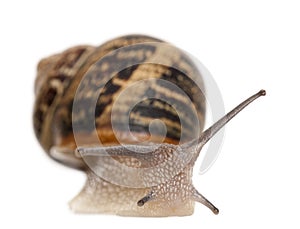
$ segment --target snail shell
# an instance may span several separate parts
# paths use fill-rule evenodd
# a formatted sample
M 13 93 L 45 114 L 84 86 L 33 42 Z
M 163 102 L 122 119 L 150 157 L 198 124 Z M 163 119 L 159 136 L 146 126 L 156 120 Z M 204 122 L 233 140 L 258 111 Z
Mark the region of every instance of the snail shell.
M 174 47 L 160 45 L 163 41 L 150 37 L 137 35 L 132 35 L 114 39 L 98 47 L 86 46 L 80 46 L 69 49 L 60 54 L 43 59 L 38 66 L 38 74 L 35 84 L 36 101 L 34 111 L 34 127 L 37 138 L 46 152 L 50 153 L 50 149 L 54 146 L 74 151 L 77 146 L 74 137 L 73 125 L 77 125 L 82 144 L 97 144 L 98 140 L 91 142 L 90 133 L 96 130 L 102 145 L 114 145 L 122 143 L 136 143 L 122 127 L 130 111 L 129 123 L 130 131 L 141 140 L 149 137 L 149 125 L 155 119 L 162 120 L 167 130 L 163 142 L 178 144 L 180 140 L 185 141 L 195 139 L 204 126 L 205 110 L 205 99 L 202 92 L 204 88 L 201 76 L 193 62 L 182 52 Z M 129 86 L 146 79 L 144 87 L 135 87 L 132 96 L 142 99 L 134 108 L 128 106 L 133 97 L 127 96 L 126 104 L 119 103 L 118 110 L 118 119 L 113 130 L 111 122 L 112 107 L 119 95 Z M 72 111 L 76 92 L 78 95 L 78 107 L 82 110 L 72 117 Z M 94 121 L 86 120 L 87 116 L 95 118 L 96 127 L 92 131 L 85 123 Z M 88 108 L 92 96 L 98 97 L 96 107 Z M 92 81 L 85 80 L 85 86 L 78 89 L 83 79 L 87 74 Z M 172 91 L 169 84 L 177 85 L 182 91 Z M 119 67 L 116 63 L 129 67 L 125 68 L 119 72 L 115 72 Z M 162 64 L 152 63 L 154 59 L 157 63 L 161 57 L 168 66 Z M 62 163 L 75 167 L 66 160 Z M 150 141 L 155 142 L 155 133 Z M 158 79 L 150 82 L 148 79 Z M 96 93 L 102 90 L 101 95 Z M 96 114 L 85 114 L 88 112 Z M 126 49 L 119 49 L 126 46 Z M 164 50 L 168 48 L 172 51 Z M 169 81 L 170 84 L 163 83 Z M 199 122 L 199 126 L 194 124 Z
M 128 35 L 111 40 L 98 47 L 90 46 L 79 46 L 68 49 L 62 53 L 51 56 L 40 61 L 35 84 L 34 129 L 38 141 L 51 158 L 67 166 L 82 170 L 87 173 L 87 182 L 81 193 L 70 202 L 70 207 L 77 212 L 104 213 L 135 216 L 158 216 L 189 215 L 193 213 L 195 201 L 203 203 L 217 214 L 218 210 L 193 187 L 191 179 L 193 165 L 203 145 L 189 143 L 201 138 L 205 117 L 205 102 L 203 81 L 200 73 L 193 61 L 184 52 L 169 44 L 153 37 L 138 35 Z M 105 150 L 105 156 L 101 155 Z

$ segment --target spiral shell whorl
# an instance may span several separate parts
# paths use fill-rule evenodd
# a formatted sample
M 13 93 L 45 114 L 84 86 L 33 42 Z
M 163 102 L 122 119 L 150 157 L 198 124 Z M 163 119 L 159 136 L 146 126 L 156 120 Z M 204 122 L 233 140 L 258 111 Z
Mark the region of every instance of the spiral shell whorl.
M 36 99 L 34 115 L 34 126 L 36 134 L 43 148 L 47 151 L 53 146 L 61 146 L 76 149 L 76 144 L 73 132 L 73 125 L 77 126 L 85 144 L 98 144 L 89 138 L 90 133 L 95 130 L 87 128 L 86 122 L 95 122 L 97 135 L 102 143 L 110 145 L 119 144 L 119 139 L 124 143 L 134 142 L 122 127 L 130 111 L 129 118 L 130 130 L 138 136 L 147 139 L 149 135 L 149 124 L 155 119 L 160 119 L 165 124 L 167 131 L 164 142 L 178 144 L 180 140 L 185 141 L 194 139 L 196 134 L 203 129 L 205 114 L 205 104 L 202 78 L 197 68 L 187 55 L 174 47 L 166 48 L 160 45 L 165 43 L 157 39 L 145 36 L 133 35 L 118 38 L 110 41 L 98 47 L 86 46 L 80 46 L 69 49 L 64 52 L 41 61 L 38 68 L 38 74 L 35 86 Z M 143 86 L 129 92 L 116 107 L 115 111 L 120 113 L 113 130 L 112 125 L 112 113 L 113 105 L 127 87 L 143 80 L 147 80 Z M 78 103 L 81 110 L 72 115 L 75 95 L 79 99 Z M 143 99 L 133 107 L 129 107 L 130 99 L 136 96 Z M 97 99 L 96 107 L 89 107 L 89 103 L 93 97 Z M 174 90 L 170 86 L 174 85 L 181 89 L 185 94 Z M 190 108 L 196 110 L 196 115 L 191 117 Z M 123 65 L 127 66 L 121 71 L 115 71 Z M 162 58 L 166 64 L 158 64 Z M 94 117 L 94 120 L 87 120 L 86 117 Z M 200 125 L 194 125 L 194 121 L 199 121 Z M 188 128 L 182 129 L 183 124 Z M 97 94 L 101 88 L 101 95 Z M 126 47 L 125 51 L 121 47 Z

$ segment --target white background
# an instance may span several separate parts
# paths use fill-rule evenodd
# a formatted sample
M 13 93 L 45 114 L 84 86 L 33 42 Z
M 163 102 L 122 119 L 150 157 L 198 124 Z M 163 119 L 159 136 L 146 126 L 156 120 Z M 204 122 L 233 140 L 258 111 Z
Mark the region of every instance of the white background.
M 111 226 L 118 228 L 175 228 L 258 228 L 262 227 L 299 228 L 299 192 L 300 161 L 299 138 L 299 85 L 297 80 L 300 75 L 300 8 L 296 0 L 272 1 L 263 0 L 235 1 L 145 1 L 51 1 L 47 2 L 26 0 L 0 3 L 0 15 L 1 111 L 0 126 L 1 142 L 0 189 L 0 228 L 30 227 L 35 228 L 100 228 Z M 140 33 L 162 38 L 193 54 L 209 69 L 220 87 L 227 111 L 251 94 L 262 88 L 267 89 L 267 96 L 259 99 L 228 124 L 221 154 L 211 169 L 203 175 L 195 174 L 194 182 L 198 189 L 220 209 L 220 214 L 216 217 L 206 208 L 197 203 L 194 215 L 187 217 L 155 218 L 137 218 L 96 215 L 78 215 L 71 212 L 68 207 L 67 202 L 78 193 L 85 181 L 85 176 L 79 172 L 64 167 L 50 160 L 38 145 L 32 130 L 33 86 L 36 70 L 36 65 L 41 58 L 77 44 L 90 44 L 97 45 L 111 38 L 129 33 Z

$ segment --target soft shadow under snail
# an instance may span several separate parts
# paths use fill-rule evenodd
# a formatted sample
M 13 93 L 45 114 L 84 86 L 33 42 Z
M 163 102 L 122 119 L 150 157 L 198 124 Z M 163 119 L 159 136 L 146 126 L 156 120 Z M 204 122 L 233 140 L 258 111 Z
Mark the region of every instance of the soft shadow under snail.
M 177 216 L 192 215 L 195 201 L 204 204 L 216 214 L 220 211 L 193 187 L 192 180 L 193 167 L 203 146 L 233 117 L 255 99 L 266 94 L 263 89 L 240 104 L 209 128 L 202 132 L 205 119 L 205 107 L 204 86 L 201 75 L 193 61 L 186 54 L 175 47 L 156 38 L 140 35 L 128 35 L 111 40 L 98 47 L 88 46 L 79 46 L 71 48 L 59 54 L 51 56 L 40 61 L 35 85 L 34 127 L 35 133 L 41 145 L 51 158 L 67 166 L 87 172 L 87 181 L 85 187 L 70 203 L 70 208 L 76 212 L 113 214 L 131 216 Z M 160 131 L 149 132 L 149 126 L 155 119 L 159 119 L 165 124 L 165 136 L 161 136 Z M 128 88 L 136 83 L 140 83 L 137 87 Z M 114 106 L 117 100 L 122 101 Z M 126 95 L 122 94 L 126 89 Z

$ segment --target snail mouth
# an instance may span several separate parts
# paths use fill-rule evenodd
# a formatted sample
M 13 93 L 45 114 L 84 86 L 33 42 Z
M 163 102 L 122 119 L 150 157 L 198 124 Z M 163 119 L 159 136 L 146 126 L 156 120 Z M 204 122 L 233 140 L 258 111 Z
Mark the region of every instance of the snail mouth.
M 194 211 L 194 201 L 188 199 L 184 200 L 179 199 L 175 200 L 162 200 L 164 199 L 149 201 L 142 206 L 138 206 L 137 202 L 150 191 L 150 188 L 131 188 L 115 185 L 100 178 L 90 171 L 87 174 L 88 179 L 84 188 L 74 199 L 69 202 L 70 209 L 76 213 L 83 213 L 110 214 L 124 216 L 147 217 L 183 216 L 191 215 Z

